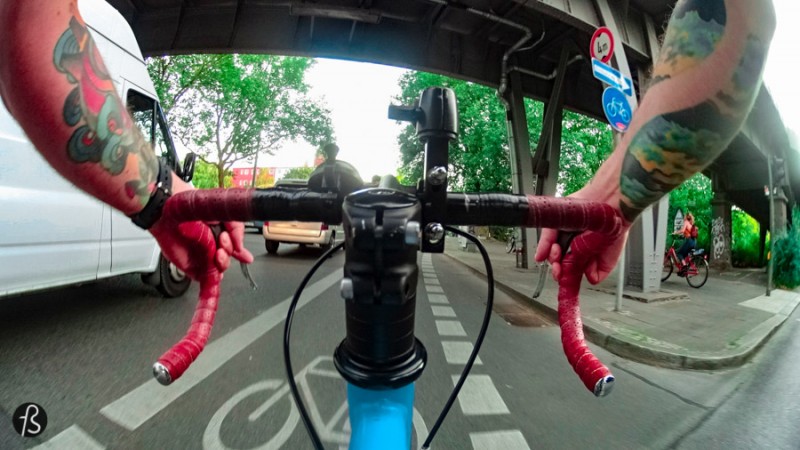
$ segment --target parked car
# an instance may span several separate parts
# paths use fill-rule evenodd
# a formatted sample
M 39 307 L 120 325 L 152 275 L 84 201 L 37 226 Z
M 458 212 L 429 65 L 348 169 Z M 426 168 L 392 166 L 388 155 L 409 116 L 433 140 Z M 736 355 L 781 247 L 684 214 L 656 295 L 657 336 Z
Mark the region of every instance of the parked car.
M 288 243 L 306 245 L 318 245 L 324 249 L 329 249 L 335 243 L 336 229 L 324 223 L 320 222 L 276 221 L 265 221 L 263 227 L 263 233 L 266 249 L 269 254 L 277 253 L 280 243 Z M 275 188 L 286 189 L 306 189 L 308 180 L 283 179 L 276 182 Z
M 256 220 L 252 221 L 245 221 L 244 223 L 245 229 L 251 228 L 255 230 L 260 233 L 262 232 L 262 227 L 263 229 L 264 222 L 259 220 Z

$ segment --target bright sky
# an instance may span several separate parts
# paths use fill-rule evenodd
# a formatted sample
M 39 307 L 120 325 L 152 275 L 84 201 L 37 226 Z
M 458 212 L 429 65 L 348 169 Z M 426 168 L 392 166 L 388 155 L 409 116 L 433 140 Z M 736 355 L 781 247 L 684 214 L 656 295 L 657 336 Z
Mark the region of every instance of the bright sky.
M 312 88 L 312 94 L 324 98 L 330 110 L 337 142 L 341 149 L 339 157 L 353 164 L 359 171 L 363 179 L 368 180 L 373 176 L 396 172 L 399 162 L 397 139 L 401 126 L 387 119 L 387 109 L 392 97 L 399 94 L 398 79 L 406 70 L 392 67 L 319 58 L 317 64 L 307 73 L 307 79 Z M 778 24 L 771 48 L 764 77 L 766 83 L 787 127 L 800 133 L 800 84 L 797 80 L 798 67 L 796 63 L 798 43 L 797 32 L 794 28 L 800 18 L 800 0 L 773 0 L 778 18 Z M 293 166 L 312 165 L 314 157 L 314 147 L 302 142 L 286 146 L 274 156 L 260 157 L 258 166 Z
M 800 20 L 800 3 L 796 0 L 773 0 L 778 21 L 776 31 L 771 47 L 764 76 L 765 83 L 769 90 L 780 112 L 785 125 L 796 133 L 800 133 L 800 83 L 797 79 L 797 60 L 799 39 L 795 28 Z
M 402 126 L 387 118 L 388 107 L 394 97 L 400 94 L 398 83 L 400 77 L 406 70 L 387 66 L 328 59 L 317 59 L 317 63 L 308 71 L 306 79 L 311 88 L 312 97 L 323 98 L 330 110 L 337 145 L 341 148 L 338 158 L 354 165 L 363 179 L 368 180 L 374 175 L 396 174 L 400 155 L 397 138 Z M 304 142 L 289 144 L 274 155 L 259 157 L 259 166 L 272 166 L 276 167 L 313 165 L 315 148 Z

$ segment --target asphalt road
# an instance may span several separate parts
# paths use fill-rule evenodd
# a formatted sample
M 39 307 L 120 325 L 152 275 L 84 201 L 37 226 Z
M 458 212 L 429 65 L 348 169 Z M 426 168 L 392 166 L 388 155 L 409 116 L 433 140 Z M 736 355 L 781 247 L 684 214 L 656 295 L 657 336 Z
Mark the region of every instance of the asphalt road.
M 165 299 L 132 275 L 81 286 L 0 300 L 0 448 L 171 448 L 312 448 L 287 394 L 281 348 L 284 310 L 295 288 L 321 250 L 283 245 L 278 256 L 267 256 L 259 234 L 247 234 L 246 242 L 257 258 L 250 270 L 261 289 L 253 292 L 237 268 L 232 268 L 223 280 L 223 297 L 209 346 L 185 377 L 167 389 L 156 384 L 149 373 L 153 361 L 184 333 L 193 312 L 197 290 L 194 286 L 184 298 Z M 433 448 L 456 449 L 596 448 L 798 448 L 798 384 L 792 370 L 800 348 L 793 316 L 752 363 L 740 369 L 713 373 L 671 371 L 630 362 L 595 348 L 597 355 L 611 367 L 619 381 L 609 398 L 595 399 L 575 377 L 562 354 L 558 329 L 497 291 L 495 312 L 480 358 L 464 391 L 435 439 Z M 424 436 L 432 426 L 463 364 L 463 355 L 477 335 L 484 307 L 486 284 L 441 254 L 422 259 L 423 277 L 418 291 L 416 331 L 429 353 L 427 369 L 417 383 L 415 430 Z M 344 388 L 331 363 L 333 348 L 344 337 L 343 304 L 338 292 L 343 252 L 338 252 L 312 280 L 294 322 L 292 353 L 294 368 L 310 402 L 326 448 L 345 448 L 349 436 Z M 19 405 L 33 401 L 47 411 L 48 427 L 38 437 L 22 438 L 12 429 L 10 417 Z

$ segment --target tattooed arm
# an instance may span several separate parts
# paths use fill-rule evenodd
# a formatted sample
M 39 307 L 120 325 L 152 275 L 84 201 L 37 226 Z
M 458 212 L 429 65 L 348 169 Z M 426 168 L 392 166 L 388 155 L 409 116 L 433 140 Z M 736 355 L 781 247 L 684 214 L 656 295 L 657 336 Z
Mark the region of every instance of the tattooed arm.
M 679 0 L 669 23 L 659 58 L 654 68 L 653 80 L 633 118 L 630 128 L 590 183 L 573 196 L 607 203 L 617 208 L 629 227 L 643 210 L 712 162 L 722 153 L 738 132 L 755 100 L 761 85 L 761 76 L 775 25 L 774 12 L 770 0 Z M 619 236 L 598 236 L 586 233 L 576 240 L 580 249 L 586 253 L 588 263 L 585 272 L 590 282 L 597 283 L 606 277 L 614 267 L 623 247 L 628 229 Z M 561 250 L 556 241 L 556 231 L 546 230 L 537 248 L 536 261 L 547 259 L 554 265 L 553 274 L 559 278 Z
M 120 98 L 78 10 L 75 0 L 0 0 L 0 93 L 6 106 L 42 155 L 60 174 L 85 191 L 128 215 L 139 212 L 148 202 L 158 174 L 158 163 L 153 151 L 131 118 Z M 150 229 L 168 258 L 196 279 L 206 270 L 226 270 L 231 256 L 246 262 L 252 261 L 252 256 L 243 247 L 243 228 L 241 224 L 225 224 L 226 231 L 219 237 L 220 248 L 216 248 L 208 226 L 199 222 L 181 225 L 164 223 L 162 219 Z M 188 190 L 190 186 L 171 173 L 173 192 Z M 206 248 L 195 248 L 197 241 L 207 242 Z

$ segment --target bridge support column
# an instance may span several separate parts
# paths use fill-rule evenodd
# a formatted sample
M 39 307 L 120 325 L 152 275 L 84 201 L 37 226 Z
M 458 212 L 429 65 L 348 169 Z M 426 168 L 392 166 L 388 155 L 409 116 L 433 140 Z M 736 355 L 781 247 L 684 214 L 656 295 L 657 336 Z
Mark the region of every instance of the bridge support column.
M 512 174 L 512 189 L 514 194 L 529 195 L 534 195 L 535 191 L 531 152 L 524 99 L 521 88 L 521 81 L 519 72 L 511 72 L 509 76 L 508 90 L 503 94 L 506 107 L 506 122 L 510 148 L 510 162 Z M 520 236 L 521 246 L 523 250 L 522 259 L 518 258 L 518 266 L 522 268 L 534 267 L 533 259 L 537 242 L 536 230 L 528 228 L 522 228 Z
M 633 226 L 630 231 L 626 248 L 627 254 L 627 280 L 626 284 L 640 289 L 644 292 L 657 292 L 660 288 L 660 282 L 667 228 L 669 203 L 669 196 L 665 196 L 656 204 L 644 210 Z
M 731 210 L 732 204 L 727 195 L 724 191 L 715 191 L 712 201 L 712 215 L 711 234 L 710 265 L 715 268 L 721 270 L 728 270 L 732 265 L 731 241 L 732 223 L 732 219 Z
M 784 193 L 783 188 L 779 187 L 776 187 L 776 193 L 773 197 L 772 202 L 773 200 L 774 221 L 775 233 L 777 235 L 785 231 L 788 224 L 788 199 Z

